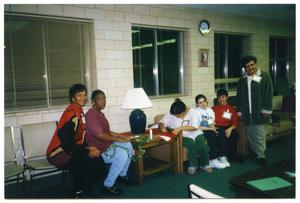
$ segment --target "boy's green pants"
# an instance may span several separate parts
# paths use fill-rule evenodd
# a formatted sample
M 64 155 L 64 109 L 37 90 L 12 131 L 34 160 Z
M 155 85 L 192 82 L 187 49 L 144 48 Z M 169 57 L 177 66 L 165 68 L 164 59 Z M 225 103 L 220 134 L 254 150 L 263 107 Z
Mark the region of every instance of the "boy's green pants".
M 189 138 L 183 137 L 183 147 L 187 148 L 189 165 L 191 167 L 195 167 L 199 166 L 197 165 L 204 166 L 209 164 L 209 150 L 206 139 L 205 138 L 203 134 L 201 134 L 196 137 L 195 142 L 193 139 Z M 198 158 L 199 157 L 200 162 L 198 165 Z

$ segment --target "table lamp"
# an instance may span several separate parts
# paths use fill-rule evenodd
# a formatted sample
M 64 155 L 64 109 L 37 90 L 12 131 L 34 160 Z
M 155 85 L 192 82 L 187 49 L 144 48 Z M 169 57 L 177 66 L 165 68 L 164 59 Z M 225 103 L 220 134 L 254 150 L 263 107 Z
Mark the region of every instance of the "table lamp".
M 152 104 L 148 97 L 143 89 L 144 88 L 132 88 L 134 89 L 129 89 L 121 107 L 123 109 L 134 109 L 131 113 L 129 119 L 130 126 L 132 134 L 141 134 L 145 132 L 146 126 L 146 116 L 144 112 L 140 109 L 147 108 L 153 107 L 152 106 Z

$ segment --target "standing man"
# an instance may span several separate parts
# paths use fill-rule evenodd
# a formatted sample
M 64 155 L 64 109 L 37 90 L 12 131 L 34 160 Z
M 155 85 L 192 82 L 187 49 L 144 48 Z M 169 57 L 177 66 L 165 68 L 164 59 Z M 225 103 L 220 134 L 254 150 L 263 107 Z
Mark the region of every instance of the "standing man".
M 252 151 L 256 154 L 257 158 L 257 163 L 265 167 L 268 163 L 265 157 L 266 143 L 267 125 L 270 121 L 271 116 L 272 112 L 272 103 L 273 91 L 272 82 L 270 77 L 267 73 L 262 71 L 257 65 L 257 58 L 252 55 L 245 55 L 241 61 L 242 65 L 245 69 L 245 73 L 240 79 L 238 83 L 237 94 L 238 101 L 237 106 L 239 116 L 242 116 L 245 122 L 246 128 L 246 133 L 248 137 L 250 143 L 250 147 Z

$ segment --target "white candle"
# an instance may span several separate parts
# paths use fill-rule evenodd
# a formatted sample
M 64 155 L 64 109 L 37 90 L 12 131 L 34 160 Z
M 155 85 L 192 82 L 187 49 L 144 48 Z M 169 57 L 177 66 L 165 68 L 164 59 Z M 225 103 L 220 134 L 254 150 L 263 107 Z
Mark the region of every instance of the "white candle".
M 153 133 L 151 128 L 150 131 L 150 139 L 153 139 Z

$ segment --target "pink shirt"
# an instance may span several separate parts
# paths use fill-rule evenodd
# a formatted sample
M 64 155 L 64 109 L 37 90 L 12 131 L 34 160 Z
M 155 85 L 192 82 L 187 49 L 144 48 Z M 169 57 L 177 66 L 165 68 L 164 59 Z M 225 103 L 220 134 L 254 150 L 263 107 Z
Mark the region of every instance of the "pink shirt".
M 97 138 L 97 134 L 102 133 L 110 133 L 110 128 L 109 123 L 104 114 L 94 108 L 90 108 L 86 114 L 85 114 L 87 130 L 87 135 L 86 135 L 88 146 L 90 146 L 97 147 L 100 151 L 101 154 L 106 151 L 109 146 L 113 143 L 112 141 L 108 141 Z

